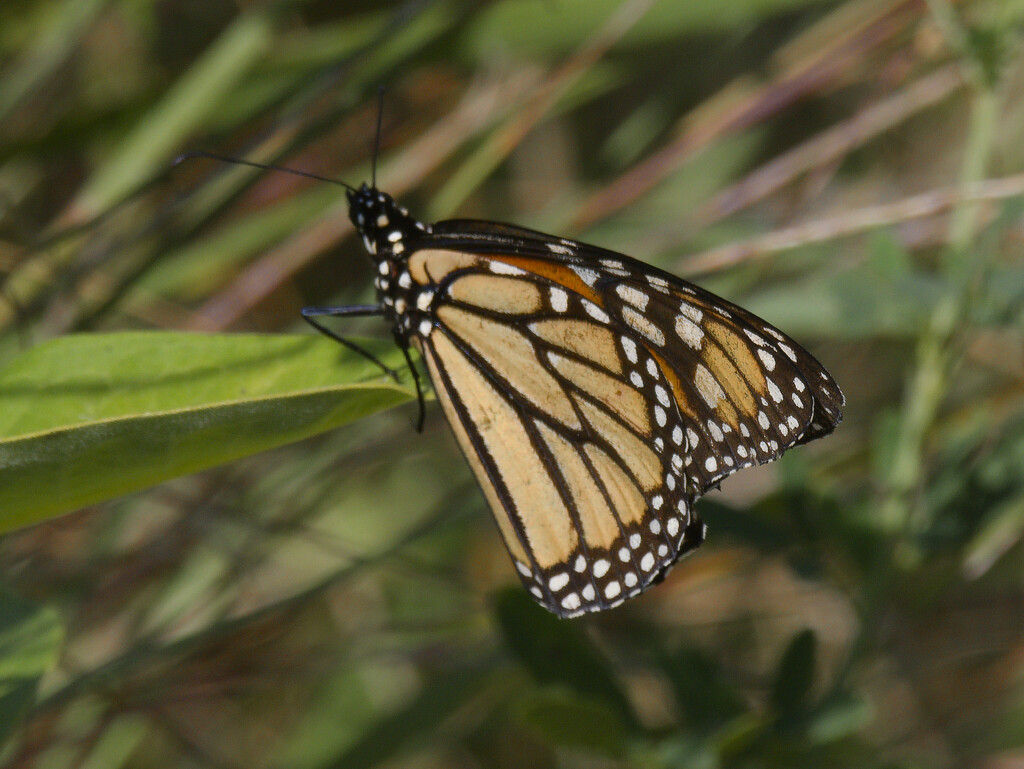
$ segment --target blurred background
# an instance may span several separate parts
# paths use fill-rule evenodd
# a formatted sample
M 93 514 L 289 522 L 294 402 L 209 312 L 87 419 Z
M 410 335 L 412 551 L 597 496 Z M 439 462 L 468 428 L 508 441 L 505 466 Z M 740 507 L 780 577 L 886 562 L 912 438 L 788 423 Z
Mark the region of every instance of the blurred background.
M 394 409 L 331 433 L 76 513 L 0 539 L 0 650 L 15 647 L 3 618 L 42 617 L 32 634 L 58 661 L 26 694 L 0 675 L 1 763 L 13 767 L 270 767 L 965 767 L 1024 768 L 1024 73 L 1021 2 L 935 0 L 552 0 L 448 1 L 4 0 L 0 12 L 0 366 L 39 341 L 72 332 L 130 329 L 299 332 L 302 305 L 372 301 L 371 276 L 339 187 L 201 160 L 170 166 L 181 152 L 209 150 L 359 182 L 369 177 L 379 85 L 387 88 L 377 181 L 425 221 L 458 216 L 509 221 L 625 252 L 692 280 L 760 314 L 814 351 L 846 391 L 845 420 L 833 436 L 731 478 L 698 505 L 709 526 L 708 542 L 656 588 L 614 611 L 565 622 L 546 614 L 520 589 L 489 512 L 434 402 L 423 435 L 414 433 L 415 405 Z M 373 319 L 346 325 L 345 333 L 387 338 L 389 329 Z

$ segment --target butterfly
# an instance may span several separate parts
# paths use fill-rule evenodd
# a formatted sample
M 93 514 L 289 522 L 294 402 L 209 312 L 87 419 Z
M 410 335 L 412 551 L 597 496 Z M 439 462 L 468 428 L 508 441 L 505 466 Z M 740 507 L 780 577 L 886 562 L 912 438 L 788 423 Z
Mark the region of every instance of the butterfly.
M 304 309 L 303 316 L 318 330 L 372 358 L 371 354 L 317 322 L 320 316 L 383 315 L 416 380 L 422 416 L 422 392 L 408 349 L 417 349 L 448 422 L 488 502 L 522 583 L 541 605 L 563 618 L 611 608 L 662 580 L 676 562 L 702 544 L 707 529 L 694 508 L 694 501 L 738 469 L 775 460 L 788 448 L 830 434 L 840 421 L 845 398 L 833 378 L 811 354 L 766 321 L 731 303 L 657 268 L 608 250 L 506 224 L 465 219 L 423 224 L 374 185 L 347 186 L 350 217 L 375 265 L 377 304 Z

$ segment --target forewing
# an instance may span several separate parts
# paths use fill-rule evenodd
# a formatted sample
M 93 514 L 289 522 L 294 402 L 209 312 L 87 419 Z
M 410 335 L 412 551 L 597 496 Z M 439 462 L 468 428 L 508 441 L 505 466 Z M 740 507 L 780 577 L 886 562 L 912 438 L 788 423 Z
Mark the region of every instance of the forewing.
M 617 253 L 515 227 L 487 222 L 440 222 L 413 247 L 409 262 L 413 281 L 432 288 L 430 331 L 417 336 L 438 397 L 494 513 L 523 583 L 542 604 L 563 617 L 611 607 L 660 579 L 677 559 L 703 542 L 704 526 L 692 508 L 694 499 L 739 468 L 776 459 L 786 448 L 829 433 L 841 419 L 842 393 L 829 374 L 808 352 L 763 320 L 691 284 Z
M 638 329 L 657 329 L 656 338 L 647 340 L 651 347 L 663 350 L 664 357 L 677 378 L 673 382 L 673 398 L 687 427 L 691 462 L 688 477 L 693 493 L 699 495 L 738 469 L 775 460 L 788 448 L 830 433 L 841 420 L 842 392 L 822 365 L 797 343 L 766 322 L 739 307 L 683 281 L 652 272 L 608 277 L 602 286 L 611 312 Z
M 747 311 L 688 282 L 633 259 L 608 250 L 507 225 L 468 221 L 455 221 L 436 224 L 433 237 L 444 243 L 472 244 L 501 255 L 508 263 L 538 274 L 561 270 L 575 289 L 591 299 L 610 319 L 610 326 L 628 335 L 658 362 L 671 393 L 677 415 L 687 434 L 687 479 L 691 493 L 699 496 L 738 469 L 775 460 L 788 448 L 828 434 L 839 424 L 845 399 L 834 379 L 809 352 L 769 323 Z M 644 376 L 642 365 L 627 375 L 635 380 Z
M 435 287 L 431 330 L 417 338 L 442 407 L 493 510 L 511 556 L 526 587 L 545 607 L 562 616 L 609 608 L 661 578 L 681 555 L 702 543 L 705 529 L 692 509 L 684 465 L 687 450 L 684 426 L 673 417 L 663 362 L 643 352 L 644 346 L 629 329 L 616 329 L 597 303 L 570 288 L 576 273 L 534 275 L 496 256 L 423 248 L 410 256 L 410 275 Z M 630 376 L 638 367 L 646 372 L 643 377 Z

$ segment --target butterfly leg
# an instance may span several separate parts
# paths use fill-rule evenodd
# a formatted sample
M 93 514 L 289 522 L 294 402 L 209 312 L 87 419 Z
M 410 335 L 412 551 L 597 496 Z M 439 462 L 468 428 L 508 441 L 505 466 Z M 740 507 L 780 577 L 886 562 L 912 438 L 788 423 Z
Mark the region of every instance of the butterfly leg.
M 408 350 L 408 346 L 401 343 L 401 341 L 396 339 L 399 343 L 399 345 L 411 374 L 415 385 L 417 396 L 419 410 L 416 427 L 417 432 L 422 433 L 425 419 L 425 402 L 420 377 L 418 372 L 412 361 Z
M 397 372 L 387 366 L 374 355 L 359 345 L 344 338 L 317 321 L 315 317 L 361 317 L 379 315 L 383 315 L 383 308 L 378 305 L 356 305 L 352 306 L 308 307 L 301 309 L 302 318 L 319 332 L 369 360 L 381 368 L 385 373 L 396 381 L 400 381 Z

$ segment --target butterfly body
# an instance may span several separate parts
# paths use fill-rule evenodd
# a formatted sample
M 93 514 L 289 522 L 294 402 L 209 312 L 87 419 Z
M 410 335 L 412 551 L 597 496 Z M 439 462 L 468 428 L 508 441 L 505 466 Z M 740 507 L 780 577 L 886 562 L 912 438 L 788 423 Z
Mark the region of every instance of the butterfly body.
M 734 305 L 656 268 L 607 250 L 505 224 L 458 220 L 426 225 L 414 219 L 389 196 L 366 184 L 349 192 L 350 216 L 377 268 L 378 310 L 392 325 L 397 344 L 420 351 L 443 410 L 490 505 L 522 582 L 542 605 L 563 617 L 610 608 L 659 581 L 680 558 L 703 543 L 706 528 L 693 507 L 696 499 L 737 469 L 774 460 L 787 448 L 829 433 L 841 419 L 842 393 L 829 374 L 809 353 L 769 324 Z

